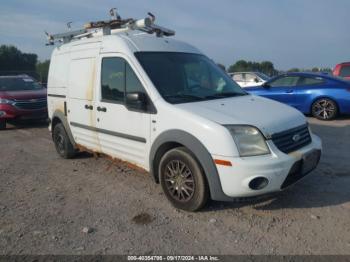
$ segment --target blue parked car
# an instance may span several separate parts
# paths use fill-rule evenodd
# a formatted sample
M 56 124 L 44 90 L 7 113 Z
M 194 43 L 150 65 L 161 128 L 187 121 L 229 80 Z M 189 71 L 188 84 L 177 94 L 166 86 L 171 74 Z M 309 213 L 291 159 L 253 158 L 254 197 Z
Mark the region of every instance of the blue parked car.
M 340 114 L 350 114 L 350 82 L 340 79 L 325 75 L 309 73 L 287 73 L 271 79 L 261 86 L 248 87 L 244 89 L 250 93 L 272 99 L 292 106 L 299 110 L 305 114 L 309 114 L 321 120 L 329 120 L 333 119 Z

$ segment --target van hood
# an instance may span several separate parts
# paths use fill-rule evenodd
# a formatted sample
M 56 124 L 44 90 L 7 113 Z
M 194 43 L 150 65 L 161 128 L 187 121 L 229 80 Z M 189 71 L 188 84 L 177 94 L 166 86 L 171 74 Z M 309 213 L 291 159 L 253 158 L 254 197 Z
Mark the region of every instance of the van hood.
M 28 90 L 8 91 L 0 91 L 0 98 L 6 99 L 17 100 L 24 100 L 33 99 L 46 98 L 47 94 L 47 89 L 45 88 L 41 88 L 43 89 L 33 90 Z
M 256 126 L 267 138 L 273 134 L 284 131 L 307 123 L 305 116 L 302 113 L 291 107 L 275 101 L 261 97 L 250 95 L 228 98 L 205 101 L 180 104 L 174 105 L 177 107 L 189 112 L 223 125 L 238 124 Z

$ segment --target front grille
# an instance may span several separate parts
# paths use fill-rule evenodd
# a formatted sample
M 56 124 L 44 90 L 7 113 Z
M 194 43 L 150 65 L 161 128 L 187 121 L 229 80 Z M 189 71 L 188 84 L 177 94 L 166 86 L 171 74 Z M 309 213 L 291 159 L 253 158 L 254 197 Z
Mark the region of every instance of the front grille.
M 295 128 L 272 135 L 272 140 L 276 146 L 279 150 L 285 153 L 290 153 L 311 143 L 311 138 L 308 127 L 307 125 L 303 125 Z
M 47 100 L 46 98 L 42 98 L 40 99 L 22 100 L 16 100 L 14 104 L 17 108 L 25 110 L 31 110 L 42 109 L 47 107 Z

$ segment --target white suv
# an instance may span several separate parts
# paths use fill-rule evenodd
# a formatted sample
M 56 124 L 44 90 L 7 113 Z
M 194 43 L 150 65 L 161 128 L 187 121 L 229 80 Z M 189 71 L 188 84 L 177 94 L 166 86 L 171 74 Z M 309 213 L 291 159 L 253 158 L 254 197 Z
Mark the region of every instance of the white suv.
M 52 135 L 58 154 L 65 158 L 72 158 L 78 149 L 102 153 L 128 162 L 149 171 L 155 182 L 161 184 L 166 196 L 176 208 L 194 211 L 203 207 L 209 197 L 214 200 L 229 201 L 234 198 L 254 196 L 281 190 L 299 180 L 317 166 L 321 153 L 321 140 L 309 130 L 305 117 L 295 109 L 277 102 L 247 94 L 224 72 L 197 49 L 190 45 L 167 37 L 161 37 L 135 30 L 123 32 L 96 35 L 70 41 L 54 49 L 51 59 L 48 84 L 48 106 Z

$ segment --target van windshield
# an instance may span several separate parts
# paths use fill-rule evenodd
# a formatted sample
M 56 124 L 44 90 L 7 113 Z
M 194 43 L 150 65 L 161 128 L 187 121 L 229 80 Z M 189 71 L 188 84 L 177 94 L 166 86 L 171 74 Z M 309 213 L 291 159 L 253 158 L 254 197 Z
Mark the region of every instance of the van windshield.
M 215 99 L 238 96 L 247 95 L 247 93 L 241 89 L 239 85 L 234 82 L 228 75 L 206 56 L 198 54 L 172 52 L 136 52 L 135 55 L 155 86 L 164 99 L 170 103 L 174 104 Z
M 32 90 L 36 90 L 44 88 L 38 83 L 36 82 L 31 78 L 27 77 L 14 77 L 8 76 L 10 77 L 0 77 L 0 91 L 13 91 Z

